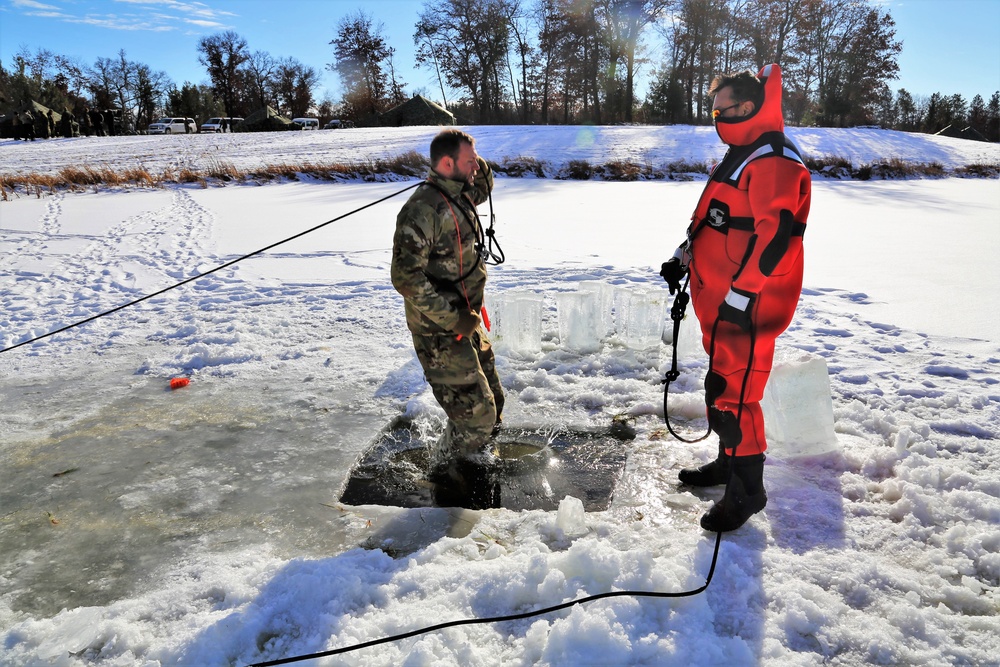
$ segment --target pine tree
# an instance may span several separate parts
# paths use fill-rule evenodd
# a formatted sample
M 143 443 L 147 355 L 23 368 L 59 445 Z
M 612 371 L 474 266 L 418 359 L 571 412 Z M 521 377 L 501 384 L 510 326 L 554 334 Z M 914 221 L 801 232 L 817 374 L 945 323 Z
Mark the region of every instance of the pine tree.
M 1000 90 L 993 93 L 987 108 L 987 122 L 985 135 L 989 141 L 994 142 L 1000 141 Z

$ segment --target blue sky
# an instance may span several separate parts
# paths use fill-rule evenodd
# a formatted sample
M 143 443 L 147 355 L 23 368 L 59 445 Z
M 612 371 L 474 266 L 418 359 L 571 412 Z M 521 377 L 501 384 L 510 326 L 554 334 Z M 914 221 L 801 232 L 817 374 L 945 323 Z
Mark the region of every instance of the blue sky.
M 99 57 L 114 57 L 123 48 L 129 58 L 166 72 L 177 84 L 206 82 L 205 69 L 197 62 L 197 43 L 201 37 L 232 29 L 247 39 L 250 50 L 264 50 L 276 57 L 292 56 L 321 73 L 320 97 L 327 91 L 334 100 L 340 95 L 338 78 L 324 68 L 333 58 L 330 44 L 340 18 L 361 8 L 383 23 L 391 45 L 396 48 L 396 62 L 410 92 L 423 92 L 436 99 L 441 97 L 435 80 L 428 70 L 413 68 L 413 30 L 424 1 L 418 0 L 117 0 L 0 0 L 0 59 L 7 68 L 22 45 L 32 52 L 41 47 L 92 64 Z M 897 23 L 897 36 L 904 44 L 899 60 L 900 78 L 890 84 L 893 89 L 905 88 L 915 95 L 961 93 L 969 102 L 977 92 L 986 99 L 1000 87 L 1000 0 L 884 0 L 881 4 L 888 9 Z M 641 84 L 637 94 L 645 97 L 645 84 Z

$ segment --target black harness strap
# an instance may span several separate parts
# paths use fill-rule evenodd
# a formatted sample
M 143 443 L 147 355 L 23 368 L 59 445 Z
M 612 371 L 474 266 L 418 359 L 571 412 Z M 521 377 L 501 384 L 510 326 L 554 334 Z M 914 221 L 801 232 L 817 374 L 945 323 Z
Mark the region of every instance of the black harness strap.
M 463 206 L 446 190 L 436 183 L 426 179 L 423 184 L 429 185 L 435 189 L 450 203 L 461 210 L 464 217 L 472 229 L 475 237 L 476 260 L 465 274 L 454 280 L 429 275 L 425 273 L 430 281 L 436 285 L 456 285 L 472 274 L 478 267 L 480 262 L 490 265 L 501 265 L 505 260 L 505 256 L 495 236 L 495 215 L 493 211 L 492 192 L 488 193 L 488 198 L 490 206 L 490 227 L 484 230 L 476 215 L 472 214 Z M 466 196 L 467 200 L 475 212 L 475 205 Z

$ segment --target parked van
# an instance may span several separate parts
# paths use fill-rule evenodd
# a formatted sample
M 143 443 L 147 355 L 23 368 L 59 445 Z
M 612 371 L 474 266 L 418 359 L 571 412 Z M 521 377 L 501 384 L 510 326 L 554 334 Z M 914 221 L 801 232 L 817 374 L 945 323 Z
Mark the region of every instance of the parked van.
M 291 121 L 297 124 L 304 130 L 319 130 L 319 120 L 316 118 L 295 118 Z
M 200 132 L 207 133 L 215 133 L 232 132 L 235 125 L 243 121 L 243 118 L 237 117 L 213 117 L 201 125 Z
M 165 117 L 148 126 L 148 134 L 192 133 L 197 131 L 197 126 L 193 118 Z

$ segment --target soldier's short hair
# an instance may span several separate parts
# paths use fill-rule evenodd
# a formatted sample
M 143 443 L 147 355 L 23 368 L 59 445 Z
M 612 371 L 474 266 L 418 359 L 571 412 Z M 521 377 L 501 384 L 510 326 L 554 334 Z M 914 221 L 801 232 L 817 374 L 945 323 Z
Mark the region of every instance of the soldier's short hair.
M 430 158 L 432 167 L 436 167 L 442 157 L 448 156 L 453 159 L 457 159 L 459 154 L 460 146 L 465 143 L 475 147 L 475 139 L 470 135 L 463 131 L 455 129 L 445 129 L 438 134 L 432 141 L 430 145 Z
M 764 94 L 764 84 L 749 70 L 741 72 L 716 76 L 709 90 L 709 96 L 715 96 L 722 88 L 731 87 L 733 102 L 740 103 L 750 100 L 755 106 L 758 110 L 763 102 Z

